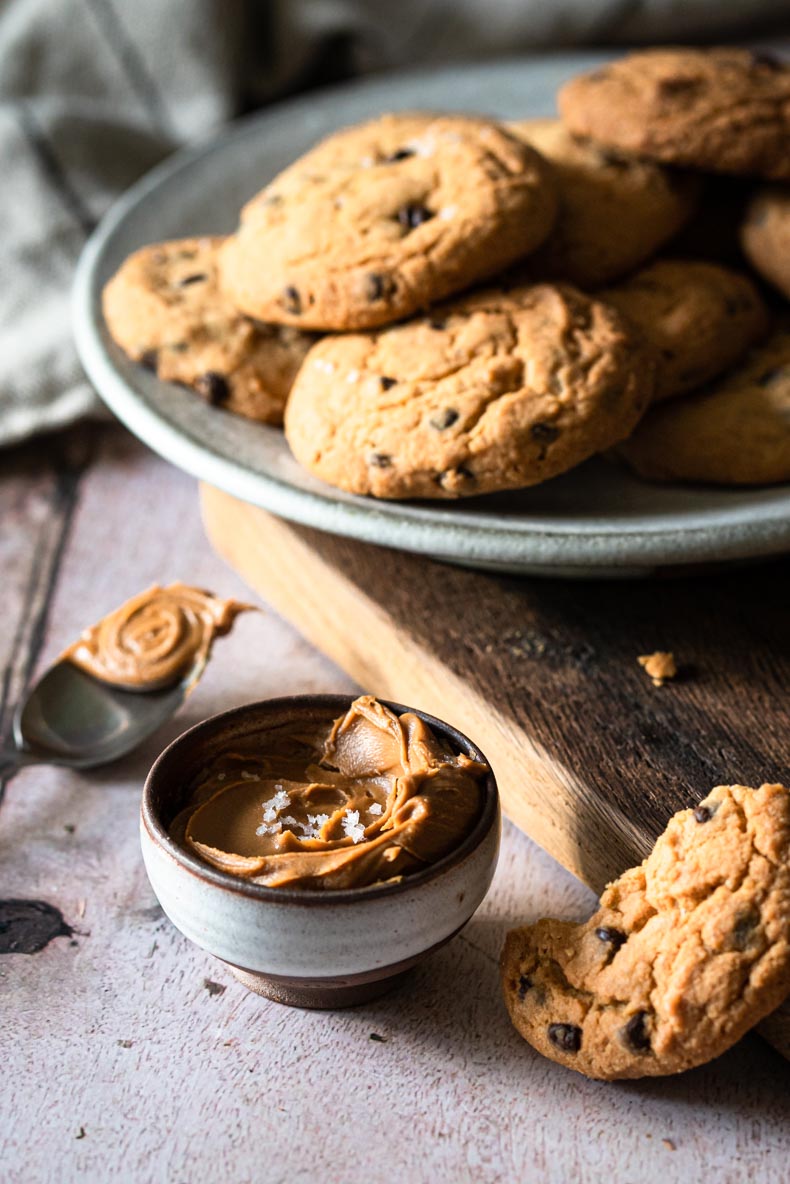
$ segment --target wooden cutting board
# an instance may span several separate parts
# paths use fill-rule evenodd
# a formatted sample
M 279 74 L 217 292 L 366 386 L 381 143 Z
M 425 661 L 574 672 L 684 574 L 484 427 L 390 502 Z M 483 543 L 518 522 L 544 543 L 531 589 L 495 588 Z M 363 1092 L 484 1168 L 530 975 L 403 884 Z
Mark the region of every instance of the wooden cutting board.
M 472 736 L 489 758 L 497 778 L 506 815 L 595 891 L 645 855 L 673 812 L 697 801 L 718 783 L 757 784 L 790 779 L 790 558 L 754 566 L 656 580 L 583 582 L 511 577 L 473 571 L 295 526 L 204 484 L 201 489 L 204 524 L 213 546 L 269 603 L 368 691 L 433 712 Z M 679 677 L 657 689 L 636 661 L 654 650 L 673 650 L 679 666 Z M 764 1033 L 790 1060 L 790 1003 L 763 1025 Z

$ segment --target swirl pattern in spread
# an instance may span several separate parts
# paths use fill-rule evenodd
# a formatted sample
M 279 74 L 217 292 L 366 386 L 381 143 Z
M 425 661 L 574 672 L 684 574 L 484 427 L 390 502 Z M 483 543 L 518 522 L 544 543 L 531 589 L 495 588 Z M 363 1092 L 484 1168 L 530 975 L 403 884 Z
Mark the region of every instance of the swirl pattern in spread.
M 223 600 L 205 591 L 177 582 L 164 587 L 155 585 L 126 602 L 96 624 L 85 630 L 80 639 L 61 655 L 98 679 L 115 686 L 147 691 L 170 685 L 191 669 L 199 676 L 209 655 L 214 638 L 229 632 L 237 615 L 253 607 L 233 600 Z

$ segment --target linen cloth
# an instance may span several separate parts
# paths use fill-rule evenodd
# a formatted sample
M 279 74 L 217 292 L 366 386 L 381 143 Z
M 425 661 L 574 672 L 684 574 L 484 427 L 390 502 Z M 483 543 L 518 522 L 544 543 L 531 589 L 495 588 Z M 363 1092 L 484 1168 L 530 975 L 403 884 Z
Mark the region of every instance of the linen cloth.
M 555 47 L 714 39 L 765 31 L 789 16 L 785 0 L 397 0 L 97 0 L 5 0 L 0 6 L 0 306 L 0 446 L 99 412 L 100 405 L 82 373 L 71 342 L 69 299 L 75 264 L 87 236 L 114 199 L 150 167 L 179 146 L 212 133 L 236 115 L 306 87 L 371 71 Z

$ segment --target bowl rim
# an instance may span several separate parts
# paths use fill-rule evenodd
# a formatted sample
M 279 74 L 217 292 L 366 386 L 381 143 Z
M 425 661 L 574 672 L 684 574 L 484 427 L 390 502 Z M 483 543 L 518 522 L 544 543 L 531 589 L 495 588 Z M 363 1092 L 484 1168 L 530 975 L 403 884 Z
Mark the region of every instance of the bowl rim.
M 376 696 L 378 701 L 399 716 L 409 712 L 415 715 L 458 751 L 484 763 L 488 770 L 482 781 L 483 803 L 475 824 L 459 845 L 436 862 L 393 883 L 384 882 L 360 887 L 314 890 L 269 887 L 254 883 L 211 866 L 173 840 L 162 823 L 152 801 L 153 793 L 163 769 L 179 749 L 187 748 L 202 736 L 219 734 L 227 727 L 250 713 L 284 711 L 291 707 L 296 712 L 326 708 L 339 713 L 346 710 L 360 696 L 353 694 L 308 693 L 249 702 L 213 715 L 192 726 L 169 743 L 154 761 L 144 783 L 141 804 L 141 825 L 154 845 L 160 847 L 186 871 L 213 885 L 262 902 L 288 904 L 304 907 L 357 902 L 394 896 L 432 881 L 463 861 L 480 846 L 499 816 L 499 797 L 496 779 L 489 761 L 475 743 L 453 726 L 421 710 Z

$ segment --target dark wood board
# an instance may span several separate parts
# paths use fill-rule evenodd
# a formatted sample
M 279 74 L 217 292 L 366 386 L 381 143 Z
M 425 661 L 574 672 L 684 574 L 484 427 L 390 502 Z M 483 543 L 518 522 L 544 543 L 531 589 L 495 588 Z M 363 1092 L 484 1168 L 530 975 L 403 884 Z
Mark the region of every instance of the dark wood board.
M 202 486 L 204 522 L 213 545 L 251 585 L 367 690 L 420 707 L 448 720 L 474 738 L 489 757 L 499 782 L 505 813 L 557 859 L 595 889 L 644 856 L 672 813 L 701 799 L 716 784 L 785 781 L 790 777 L 790 557 L 755 566 L 660 579 L 588 582 L 517 578 L 468 570 L 326 534 L 284 522 L 209 487 Z M 673 650 L 680 668 L 679 678 L 657 689 L 638 664 L 637 657 L 655 650 Z

